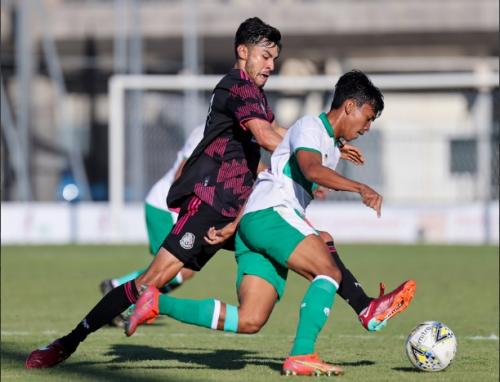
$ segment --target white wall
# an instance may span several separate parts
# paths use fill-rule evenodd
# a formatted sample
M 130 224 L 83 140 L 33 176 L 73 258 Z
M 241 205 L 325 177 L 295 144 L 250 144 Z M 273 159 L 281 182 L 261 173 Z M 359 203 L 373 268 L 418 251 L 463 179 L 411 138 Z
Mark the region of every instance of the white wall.
M 477 176 L 466 174 L 450 174 L 450 139 L 474 137 L 476 133 L 472 120 L 472 114 L 468 112 L 466 98 L 461 94 L 451 93 L 418 95 L 397 93 L 385 95 L 385 102 L 387 106 L 379 120 L 375 121 L 374 128 L 383 131 L 383 147 L 380 154 L 383 158 L 383 166 L 385 177 L 383 194 L 385 199 L 396 203 L 413 201 L 453 203 L 474 200 L 477 193 Z
M 455 205 L 445 206 L 431 205 L 383 206 L 381 219 L 377 218 L 375 212 L 358 203 L 346 203 L 325 205 L 317 203 L 311 206 L 308 212 L 308 217 L 316 228 L 330 232 L 336 240 L 347 242 L 369 242 L 412 243 L 423 242 L 427 243 L 464 244 L 482 244 L 487 236 L 489 243 L 498 245 L 499 239 L 499 220 L 498 203 L 492 203 L 486 207 L 480 204 Z
M 308 211 L 309 220 L 319 229 L 329 231 L 336 240 L 343 242 L 365 242 L 414 243 L 418 242 L 479 244 L 484 242 L 485 235 L 485 210 L 489 221 L 489 243 L 499 245 L 499 207 L 498 202 L 490 204 L 486 210 L 482 204 L 439 206 L 434 205 L 406 206 L 384 206 L 381 219 L 377 218 L 374 212 L 359 203 L 324 203 L 312 203 Z M 1 203 L 1 245 L 14 244 L 50 244 L 83 243 L 111 243 L 111 220 L 107 203 L 82 203 L 75 206 L 59 203 Z M 119 243 L 143 243 L 147 241 L 142 204 L 133 204 L 126 207 L 123 213 L 121 231 L 118 238 Z

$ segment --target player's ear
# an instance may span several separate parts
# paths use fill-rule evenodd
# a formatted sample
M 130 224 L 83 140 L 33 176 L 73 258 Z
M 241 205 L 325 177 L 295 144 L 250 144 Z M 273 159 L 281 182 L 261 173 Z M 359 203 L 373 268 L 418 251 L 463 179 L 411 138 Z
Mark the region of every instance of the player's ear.
M 249 54 L 248 47 L 244 44 L 240 44 L 239 46 L 238 44 L 237 51 L 238 59 L 245 60 L 245 62 L 248 58 L 248 52 Z
M 353 100 L 349 99 L 344 102 L 344 108 L 345 112 L 347 115 L 351 114 L 354 110 L 356 106 Z

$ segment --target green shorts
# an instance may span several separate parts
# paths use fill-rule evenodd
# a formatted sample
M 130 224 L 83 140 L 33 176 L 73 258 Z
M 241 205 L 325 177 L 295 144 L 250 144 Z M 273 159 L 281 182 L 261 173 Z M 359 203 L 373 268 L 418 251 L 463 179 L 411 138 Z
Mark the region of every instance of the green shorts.
M 145 211 L 146 225 L 149 242 L 149 249 L 151 254 L 156 255 L 165 239 L 170 232 L 174 224 L 173 218 L 171 213 L 159 208 L 153 207 L 152 205 L 145 203 Z
M 288 271 L 287 262 L 289 257 L 301 241 L 310 234 L 317 234 L 316 230 L 297 212 L 291 208 L 279 206 L 257 211 L 245 214 L 241 219 L 235 240 L 235 255 L 238 267 L 236 284 L 239 288 L 244 275 L 255 275 L 269 282 L 275 289 L 280 300 L 284 292 Z

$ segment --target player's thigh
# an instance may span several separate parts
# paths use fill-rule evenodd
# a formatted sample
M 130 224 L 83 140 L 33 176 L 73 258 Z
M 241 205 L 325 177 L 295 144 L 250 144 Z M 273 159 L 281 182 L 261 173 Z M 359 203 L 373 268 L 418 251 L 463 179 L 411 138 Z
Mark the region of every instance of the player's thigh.
M 280 206 L 255 212 L 251 214 L 244 215 L 240 223 L 239 233 L 242 239 L 251 250 L 264 254 L 272 260 L 283 266 L 291 269 L 310 280 L 319 275 L 327 275 L 340 282 L 340 273 L 329 253 L 324 240 L 319 236 L 319 232 L 313 227 L 302 214 L 292 208 L 284 206 Z
M 251 250 L 263 254 L 267 257 L 285 267 L 291 269 L 310 280 L 319 275 L 327 275 L 340 282 L 341 276 L 339 271 L 330 255 L 323 239 L 319 236 L 319 232 L 313 227 L 302 214 L 292 208 L 284 206 L 279 206 L 254 212 L 243 216 L 238 233 L 243 241 Z
M 316 235 L 309 235 L 300 242 L 289 257 L 287 263 L 288 267 L 299 274 L 310 280 L 319 275 L 326 275 L 332 277 L 339 283 L 341 279 L 341 274 L 330 254 L 326 245 L 322 238 Z
M 239 226 L 238 233 L 242 240 L 250 250 L 262 254 L 286 268 L 288 258 L 302 240 L 309 235 L 318 233 L 297 211 L 292 208 L 281 206 L 277 206 L 245 214 L 242 218 Z
M 285 289 L 288 269 L 273 259 L 261 253 L 256 252 L 247 246 L 244 240 L 242 240 L 238 230 L 235 240 L 235 248 L 236 246 L 235 256 L 237 263 L 237 271 L 236 286 L 238 291 L 243 291 L 247 292 L 247 288 L 242 289 L 243 280 L 248 282 L 249 279 L 245 276 L 255 276 L 264 281 L 269 287 L 270 291 L 274 290 L 277 300 L 281 299 Z M 262 282 L 258 285 L 264 285 Z M 266 288 L 262 287 L 263 291 Z M 242 302 L 240 299 L 240 306 Z

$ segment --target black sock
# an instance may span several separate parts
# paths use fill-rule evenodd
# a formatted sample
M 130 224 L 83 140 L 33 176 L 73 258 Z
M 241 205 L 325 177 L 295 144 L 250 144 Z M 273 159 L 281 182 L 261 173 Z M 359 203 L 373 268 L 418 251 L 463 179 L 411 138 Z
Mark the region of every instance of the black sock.
M 161 289 L 160 287 L 159 290 L 162 294 L 168 294 L 182 285 L 182 284 L 171 285 L 167 284 L 168 285 L 164 285 Z
M 347 268 L 345 267 L 338 254 L 333 241 L 331 241 L 326 243 L 331 254 L 342 274 L 342 280 L 337 291 L 338 294 L 355 310 L 358 315 L 369 304 L 372 299 L 366 295 L 362 287 L 357 280 Z
M 82 341 L 91 333 L 97 330 L 108 323 L 115 317 L 137 301 L 139 294 L 135 285 L 135 281 L 132 280 L 113 289 L 100 300 L 97 304 L 74 329 L 74 330 L 67 335 L 59 339 L 63 346 L 69 351 L 73 352 Z

